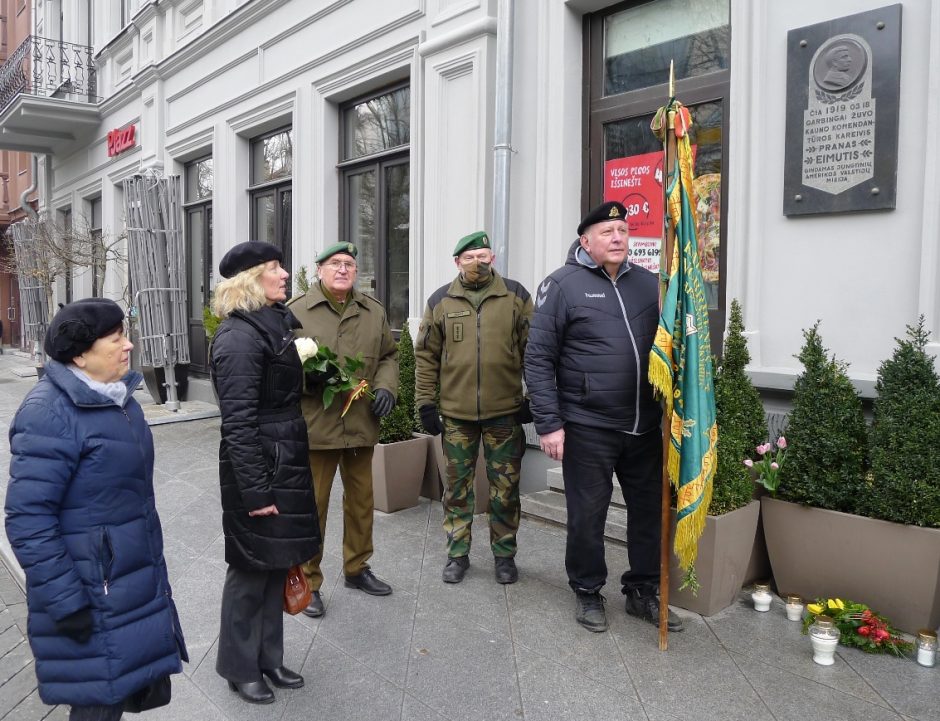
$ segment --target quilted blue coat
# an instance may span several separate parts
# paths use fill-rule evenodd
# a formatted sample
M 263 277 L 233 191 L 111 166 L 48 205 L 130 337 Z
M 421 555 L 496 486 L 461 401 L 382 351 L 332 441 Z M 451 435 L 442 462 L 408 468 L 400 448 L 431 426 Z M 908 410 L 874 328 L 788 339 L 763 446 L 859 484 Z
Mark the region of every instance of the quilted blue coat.
M 44 376 L 25 398 L 13 420 L 9 435 L 12 455 L 6 505 L 6 531 L 15 554 L 27 577 L 28 638 L 35 657 L 40 698 L 47 704 L 95 705 L 116 704 L 162 676 L 180 672 L 187 654 L 167 575 L 161 527 L 155 506 L 152 478 L 154 458 L 152 435 L 138 403 L 131 397 L 142 376 L 133 371 L 123 379 L 129 390 L 122 408 L 86 385 L 65 366 L 50 359 Z M 56 622 L 88 606 L 93 614 L 93 634 L 82 644 L 57 630 Z

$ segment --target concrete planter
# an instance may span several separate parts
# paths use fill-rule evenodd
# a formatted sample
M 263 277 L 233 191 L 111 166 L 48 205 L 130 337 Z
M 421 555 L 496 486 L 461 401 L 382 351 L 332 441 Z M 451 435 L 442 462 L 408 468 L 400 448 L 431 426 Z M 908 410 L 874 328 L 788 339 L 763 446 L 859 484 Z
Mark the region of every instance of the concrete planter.
M 796 593 L 810 600 L 819 597 L 837 597 L 864 603 L 885 616 L 900 629 L 914 634 L 920 628 L 936 628 L 940 622 L 940 530 L 905 525 L 807 506 L 765 497 L 761 500 L 765 534 L 776 586 L 780 593 Z
M 485 463 L 483 455 L 483 443 L 481 438 L 474 479 L 474 514 L 489 513 L 489 486 L 485 468 Z M 431 437 L 431 441 L 434 447 L 435 457 L 441 483 L 446 485 L 447 467 L 440 435 Z
M 389 513 L 416 506 L 418 502 L 418 496 L 424 476 L 427 457 L 427 439 L 419 437 L 395 443 L 385 444 L 380 443 L 375 446 L 372 464 L 374 500 L 374 507 L 378 510 Z
M 442 480 L 437 461 L 437 454 L 435 450 L 435 445 L 440 445 L 441 441 L 441 436 L 433 436 L 423 433 L 415 433 L 415 438 L 424 438 L 427 444 L 426 455 L 426 464 L 425 471 L 420 491 L 420 496 L 431 500 L 440 501 L 442 497 Z
M 699 541 L 698 556 L 695 566 L 698 579 L 701 585 L 697 595 L 693 596 L 690 590 L 679 591 L 684 574 L 673 554 L 670 574 L 670 604 L 706 616 L 710 616 L 731 605 L 742 588 L 753 551 L 760 510 L 760 502 L 754 499 L 746 506 L 719 516 L 707 516 L 705 529 Z M 675 533 L 675 508 L 672 512 L 672 538 Z

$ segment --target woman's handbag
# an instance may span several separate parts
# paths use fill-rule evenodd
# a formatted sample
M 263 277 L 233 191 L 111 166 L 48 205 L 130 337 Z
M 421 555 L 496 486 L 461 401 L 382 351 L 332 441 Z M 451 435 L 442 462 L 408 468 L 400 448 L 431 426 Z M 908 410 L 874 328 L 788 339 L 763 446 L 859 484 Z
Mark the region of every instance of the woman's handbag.
M 170 676 L 164 676 L 128 697 L 124 701 L 124 711 L 131 713 L 138 713 L 168 705 L 171 699 L 171 683 Z
M 296 615 L 305 609 L 311 601 L 312 595 L 309 585 L 300 565 L 295 565 L 288 570 L 284 587 L 284 611 L 289 614 Z

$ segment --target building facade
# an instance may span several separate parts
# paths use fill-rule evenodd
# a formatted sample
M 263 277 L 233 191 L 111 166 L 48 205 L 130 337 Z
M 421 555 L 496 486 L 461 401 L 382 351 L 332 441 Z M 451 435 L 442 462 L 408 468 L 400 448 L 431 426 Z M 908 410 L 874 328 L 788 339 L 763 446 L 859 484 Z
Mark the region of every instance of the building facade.
M 656 206 L 647 175 L 656 179 L 656 143 L 648 128 L 653 113 L 666 99 L 669 60 L 675 60 L 678 97 L 693 111 L 700 239 L 715 341 L 719 340 L 732 297 L 743 303 L 755 381 L 765 389 L 787 391 L 798 374 L 802 331 L 819 319 L 826 346 L 850 364 L 850 375 L 863 394 L 872 395 L 876 371 L 908 324 L 924 313 L 937 353 L 940 334 L 940 120 L 934 111 L 940 85 L 940 7 L 928 0 L 902 2 L 896 204 L 893 210 L 784 216 L 788 31 L 885 6 L 875 0 L 830 1 L 663 0 L 611 3 L 605 0 L 515 0 L 512 29 L 500 39 L 499 0 L 323 0 L 108 0 L 38 0 L 35 34 L 91 47 L 97 76 L 95 89 L 0 111 L 0 143 L 40 152 L 42 206 L 52 214 L 70 214 L 106 236 L 120 237 L 123 225 L 122 179 L 150 170 L 184 176 L 193 368 L 205 368 L 201 319 L 219 257 L 233 244 L 258 237 L 281 245 L 292 274 L 312 267 L 316 252 L 339 239 L 354 241 L 362 248 L 360 284 L 386 303 L 394 326 L 420 317 L 427 294 L 453 276 L 450 251 L 459 236 L 492 226 L 500 42 L 511 42 L 511 169 L 508 185 L 509 233 L 496 239 L 500 267 L 531 290 L 564 259 L 583 210 L 613 196 L 631 206 L 634 256 L 655 264 Z M 95 274 L 84 270 L 72 280 L 72 294 L 125 294 L 126 271 L 114 267 L 95 288 Z
M 33 187 L 34 177 L 29 153 L 0 149 L 0 237 L 5 237 L 11 224 L 23 220 L 27 213 L 21 206 L 22 195 Z M 0 344 L 14 346 L 20 345 L 20 305 L 18 284 L 11 257 L 12 248 L 5 244 L 0 244 L 0 319 L 3 323 Z M 32 32 L 32 9 L 30 4 L 21 0 L 0 0 L 0 68 L 19 50 Z M 34 190 L 27 193 L 27 202 L 35 206 L 38 196 Z

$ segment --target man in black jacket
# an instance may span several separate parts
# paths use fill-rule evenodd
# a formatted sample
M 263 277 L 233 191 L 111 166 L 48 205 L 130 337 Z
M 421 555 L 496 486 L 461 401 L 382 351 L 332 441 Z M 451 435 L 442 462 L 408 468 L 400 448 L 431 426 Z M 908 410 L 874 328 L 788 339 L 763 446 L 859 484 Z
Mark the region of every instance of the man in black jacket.
M 627 261 L 629 235 L 625 207 L 618 202 L 607 202 L 589 211 L 578 227 L 579 239 L 572 245 L 565 265 L 548 276 L 538 288 L 524 366 L 533 417 L 543 451 L 553 459 L 562 461 L 568 515 L 567 528 L 566 570 L 577 600 L 576 620 L 591 631 L 602 632 L 609 628 L 600 591 L 606 582 L 607 570 L 604 555 L 604 528 L 612 491 L 612 474 L 616 472 L 627 507 L 627 535 L 630 569 L 620 577 L 628 613 L 658 625 L 661 449 L 661 410 L 648 379 L 649 355 L 658 325 L 658 281 L 656 275 Z M 682 629 L 679 618 L 669 613 L 669 631 Z

